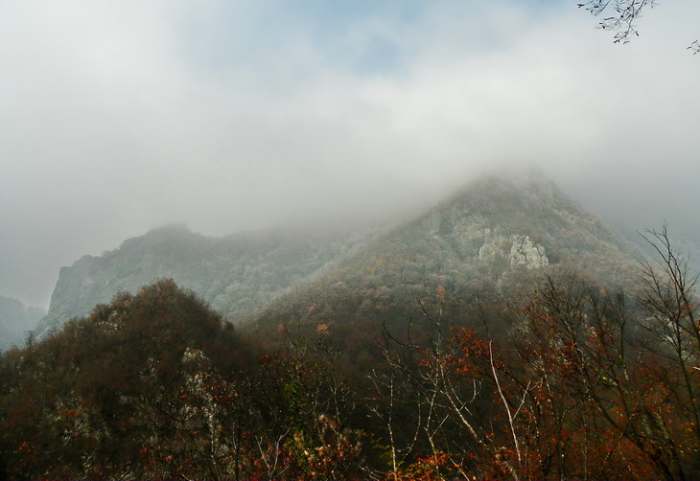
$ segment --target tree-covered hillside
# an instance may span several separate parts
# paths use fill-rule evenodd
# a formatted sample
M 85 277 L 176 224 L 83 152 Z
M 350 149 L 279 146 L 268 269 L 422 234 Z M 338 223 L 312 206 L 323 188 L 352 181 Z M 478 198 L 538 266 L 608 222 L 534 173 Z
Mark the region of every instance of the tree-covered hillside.
M 555 271 L 575 270 L 612 285 L 621 285 L 633 276 L 639 259 L 631 245 L 619 239 L 597 219 L 581 209 L 552 183 L 535 176 L 511 180 L 494 177 L 482 178 L 466 186 L 451 198 L 413 220 L 375 239 L 366 247 L 308 285 L 301 285 L 277 300 L 256 319 L 261 325 L 301 321 L 338 323 L 391 318 L 401 322 L 411 316 L 420 298 L 430 298 L 438 291 L 451 302 L 446 306 L 457 317 L 477 298 L 484 302 L 493 302 L 500 297 L 513 297 L 516 293 L 528 290 L 534 282 Z
M 554 275 L 530 285 L 527 295 L 492 306 L 491 316 L 502 319 L 499 331 L 454 321 L 445 313 L 446 293 L 437 290 L 429 307 L 416 313 L 415 330 L 406 338 L 384 331 L 364 340 L 375 352 L 369 364 L 348 356 L 347 341 L 326 323 L 317 323 L 312 330 L 280 330 L 271 346 L 268 334 L 240 333 L 194 295 L 165 279 L 134 294 L 117 295 L 110 304 L 97 306 L 89 316 L 68 322 L 60 332 L 0 355 L 0 479 L 76 479 L 340 481 L 366 479 L 385 481 L 509 480 L 680 481 L 696 479 L 700 473 L 700 420 L 698 407 L 700 343 L 696 293 L 663 232 L 657 236 L 660 269 L 647 265 L 625 293 L 574 275 Z
M 254 312 L 285 292 L 295 284 L 312 278 L 351 252 L 364 239 L 361 234 L 336 233 L 314 234 L 290 231 L 265 231 L 239 234 L 221 238 L 213 238 L 196 234 L 181 226 L 171 226 L 154 230 L 140 237 L 127 240 L 117 249 L 98 256 L 85 256 L 69 267 L 62 268 L 52 297 L 48 314 L 36 332 L 44 335 L 48 329 L 58 327 L 69 318 L 87 315 L 96 304 L 109 302 L 117 292 L 135 292 L 141 287 L 161 278 L 173 278 L 182 286 L 192 290 L 228 319 L 234 320 Z

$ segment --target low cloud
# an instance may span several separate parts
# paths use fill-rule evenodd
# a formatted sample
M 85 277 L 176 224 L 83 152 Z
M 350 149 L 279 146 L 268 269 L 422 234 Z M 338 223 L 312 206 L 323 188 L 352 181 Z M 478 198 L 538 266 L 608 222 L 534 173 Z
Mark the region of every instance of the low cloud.
M 696 180 L 699 174 L 700 62 L 683 48 L 698 35 L 699 2 L 684 0 L 661 5 L 642 20 L 641 37 L 625 47 L 612 45 L 609 35 L 594 29 L 594 20 L 568 2 L 541 8 L 527 2 L 490 2 L 476 7 L 457 1 L 387 7 L 373 2 L 352 11 L 336 12 L 315 1 L 293 11 L 287 3 L 202 1 L 104 2 L 39 2 L 7 1 L 0 16 L 2 74 L 0 89 L 0 293 L 18 296 L 34 304 L 46 304 L 59 268 L 86 253 L 96 254 L 152 227 L 169 222 L 185 222 L 196 231 L 217 234 L 289 223 L 390 215 L 434 200 L 483 171 L 537 165 L 586 205 L 611 220 L 639 228 L 666 219 L 692 231 L 692 207 L 700 204 Z

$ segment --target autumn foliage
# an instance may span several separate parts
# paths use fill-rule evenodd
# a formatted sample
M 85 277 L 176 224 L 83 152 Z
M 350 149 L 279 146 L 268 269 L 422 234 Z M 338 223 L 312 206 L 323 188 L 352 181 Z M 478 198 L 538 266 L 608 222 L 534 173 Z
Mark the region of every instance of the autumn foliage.
M 0 359 L 0 479 L 63 479 L 374 480 L 689 480 L 700 479 L 700 336 L 693 286 L 662 232 L 657 238 L 661 263 L 645 266 L 636 292 L 608 291 L 577 276 L 561 274 L 543 280 L 524 302 L 483 305 L 484 318 L 503 317 L 508 328 L 495 331 L 489 323 L 452 324 L 442 308 L 447 292 L 439 287 L 433 299 L 418 299 L 416 321 L 377 328 L 370 340 L 333 321 L 306 326 L 284 325 L 264 333 L 235 330 L 190 293 L 181 290 L 171 281 L 160 281 L 133 295 L 123 294 L 44 340 L 5 353 Z

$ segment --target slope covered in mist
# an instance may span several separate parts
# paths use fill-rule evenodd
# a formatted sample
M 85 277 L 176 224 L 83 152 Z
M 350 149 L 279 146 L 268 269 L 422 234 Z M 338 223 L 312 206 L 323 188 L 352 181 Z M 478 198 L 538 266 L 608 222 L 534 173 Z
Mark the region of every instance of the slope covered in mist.
M 22 344 L 28 332 L 32 331 L 36 326 L 38 321 L 47 313 L 41 309 L 26 306 L 18 300 L 6 297 L 0 296 L 0 351 L 14 344 Z
M 96 304 L 109 302 L 118 291 L 133 292 L 159 278 L 172 278 L 180 285 L 195 292 L 229 320 L 267 325 L 302 320 L 340 323 L 374 319 L 402 319 L 416 313 L 416 299 L 433 297 L 438 290 L 448 299 L 455 316 L 477 295 L 482 300 L 529 289 L 533 280 L 555 270 L 570 269 L 613 283 L 619 283 L 634 270 L 634 250 L 603 226 L 599 220 L 582 210 L 552 183 L 536 174 L 517 178 L 486 177 L 469 184 L 444 202 L 381 234 L 352 233 L 350 229 L 322 234 L 301 230 L 248 233 L 221 238 L 209 238 L 180 227 L 161 228 L 124 242 L 119 248 L 98 257 L 86 256 L 61 270 L 48 313 L 38 330 L 40 334 L 72 317 L 87 315 Z
M 173 278 L 181 287 L 193 290 L 215 309 L 231 320 L 250 314 L 282 294 L 292 285 L 311 278 L 348 253 L 361 241 L 361 236 L 336 233 L 313 235 L 291 232 L 272 231 L 239 234 L 222 238 L 213 238 L 196 234 L 181 226 L 170 226 L 151 231 L 142 236 L 126 240 L 119 248 L 99 256 L 85 256 L 69 267 L 62 268 L 52 297 L 48 315 L 43 319 L 37 332 L 41 334 L 71 318 L 87 315 L 96 304 L 109 302 L 117 292 L 135 292 L 141 287 L 161 278 Z
M 490 176 L 471 183 L 454 196 L 415 219 L 374 240 L 369 246 L 308 286 L 303 286 L 276 301 L 256 320 L 262 325 L 300 321 L 341 323 L 374 319 L 399 321 L 419 316 L 418 299 L 433 301 L 437 297 L 444 298 L 453 318 L 462 316 L 469 304 L 473 308 L 476 299 L 488 303 L 505 294 L 511 299 L 520 292 L 529 294 L 534 281 L 549 273 L 565 270 L 576 271 L 611 285 L 622 284 L 634 274 L 637 260 L 636 250 L 605 227 L 598 219 L 581 209 L 552 183 L 537 176 L 509 180 Z

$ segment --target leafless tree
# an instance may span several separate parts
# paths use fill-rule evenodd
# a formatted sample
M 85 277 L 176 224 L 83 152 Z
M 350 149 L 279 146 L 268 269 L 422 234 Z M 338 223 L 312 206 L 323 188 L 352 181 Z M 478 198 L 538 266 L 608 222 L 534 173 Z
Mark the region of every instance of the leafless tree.
M 661 345 L 669 346 L 682 376 L 682 385 L 688 396 L 686 405 L 692 417 L 695 432 L 700 442 L 700 402 L 693 386 L 692 371 L 700 362 L 700 325 L 696 313 L 695 286 L 699 277 L 689 273 L 686 261 L 674 250 L 667 227 L 663 226 L 661 230 L 651 230 L 642 236 L 656 253 L 660 268 L 648 262 L 643 267 L 645 287 L 640 298 L 648 313 L 647 329 L 656 332 Z
M 587 0 L 577 3 L 578 7 L 584 9 L 593 15 L 600 18 L 598 25 L 603 30 L 608 30 L 614 32 L 613 37 L 614 43 L 625 44 L 629 43 L 633 38 L 639 36 L 638 23 L 644 12 L 645 12 L 659 4 L 657 0 Z M 700 53 L 700 44 L 697 39 L 687 48 L 694 54 Z

